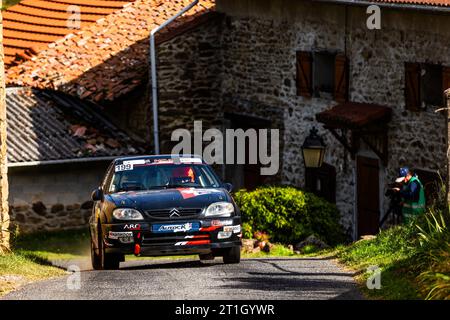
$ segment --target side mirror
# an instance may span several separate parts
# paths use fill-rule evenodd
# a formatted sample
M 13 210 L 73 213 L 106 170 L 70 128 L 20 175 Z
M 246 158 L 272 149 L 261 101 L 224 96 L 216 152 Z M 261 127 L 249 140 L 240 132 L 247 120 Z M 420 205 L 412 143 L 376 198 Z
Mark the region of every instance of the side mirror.
M 228 192 L 231 192 L 233 189 L 233 185 L 230 183 L 224 183 L 223 186 Z
M 93 201 L 102 201 L 104 197 L 103 191 L 101 187 L 99 187 L 92 192 L 91 197 Z

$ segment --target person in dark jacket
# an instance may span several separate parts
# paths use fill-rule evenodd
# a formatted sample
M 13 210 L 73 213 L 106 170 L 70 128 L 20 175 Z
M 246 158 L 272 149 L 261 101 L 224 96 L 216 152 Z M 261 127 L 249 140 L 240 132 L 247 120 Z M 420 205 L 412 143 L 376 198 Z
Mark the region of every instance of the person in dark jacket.
M 421 214 L 425 212 L 425 194 L 423 185 L 416 174 L 412 170 L 407 167 L 401 167 L 399 173 L 399 178 L 397 178 L 396 182 L 403 183 L 402 189 L 396 187 L 396 191 L 400 192 L 402 199 L 402 210 L 403 222 L 406 224 L 412 221 L 416 217 Z

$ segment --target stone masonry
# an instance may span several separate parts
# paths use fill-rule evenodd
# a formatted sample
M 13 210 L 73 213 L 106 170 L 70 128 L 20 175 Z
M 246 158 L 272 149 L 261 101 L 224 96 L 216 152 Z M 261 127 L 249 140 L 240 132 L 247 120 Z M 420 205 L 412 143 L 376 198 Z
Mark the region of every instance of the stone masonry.
M 382 30 L 368 30 L 365 25 L 367 15 L 364 8 L 323 4 L 287 3 L 274 0 L 266 0 L 261 2 L 241 1 L 217 1 L 217 8 L 223 15 L 191 32 L 179 36 L 159 46 L 160 129 L 164 153 L 170 151 L 169 134 L 176 128 L 191 128 L 194 120 L 204 120 L 204 130 L 210 127 L 220 128 L 222 119 L 226 113 L 255 116 L 269 120 L 272 128 L 281 129 L 281 167 L 277 182 L 304 188 L 304 171 L 301 146 L 311 127 L 317 126 L 327 145 L 326 162 L 336 167 L 337 175 L 336 197 L 343 223 L 351 234 L 355 234 L 356 163 L 337 140 L 314 119 L 316 114 L 333 106 L 336 102 L 326 95 L 310 98 L 299 97 L 296 93 L 296 52 L 300 50 L 313 51 L 318 50 L 345 53 L 350 62 L 349 101 L 387 105 L 393 109 L 393 117 L 389 125 L 388 165 L 380 169 L 380 189 L 381 216 L 388 206 L 383 196 L 386 184 L 395 178 L 399 166 L 407 165 L 440 173 L 445 178 L 447 171 L 447 128 L 445 112 L 435 112 L 440 106 L 427 106 L 426 110 L 419 112 L 405 111 L 404 92 L 404 62 L 424 62 L 450 65 L 449 31 L 450 23 L 446 16 L 432 15 L 420 12 L 383 9 Z M 376 156 L 363 145 L 360 150 L 361 155 Z M 145 127 L 151 123 L 151 115 L 147 113 Z
M 82 228 L 87 228 L 89 218 L 92 212 L 93 203 L 90 199 L 91 192 L 100 185 L 104 173 L 109 163 L 103 162 L 94 163 L 49 165 L 24 168 L 10 168 L 9 173 L 10 187 L 9 202 L 10 214 L 12 223 L 11 231 L 21 233 L 30 233 L 44 231 L 53 231 Z
M 450 66 L 450 22 L 447 16 L 417 11 L 382 9 L 382 30 L 368 30 L 365 25 L 367 16 L 364 7 L 358 7 L 276 0 L 247 1 L 217 0 L 217 11 L 221 14 L 196 28 L 159 45 L 158 55 L 159 111 L 161 152 L 171 152 L 170 134 L 176 128 L 191 129 L 195 120 L 203 120 L 203 130 L 214 127 L 220 129 L 226 125 L 224 119 L 227 114 L 251 116 L 267 120 L 271 128 L 281 129 L 280 170 L 273 182 L 301 187 L 305 185 L 305 178 L 301 146 L 311 127 L 317 126 L 327 145 L 325 161 L 336 168 L 336 203 L 342 215 L 342 221 L 350 235 L 355 236 L 356 216 L 356 162 L 336 139 L 316 121 L 315 115 L 337 104 L 330 96 L 325 95 L 309 98 L 297 96 L 296 83 L 296 51 L 325 51 L 345 53 L 350 63 L 349 101 L 381 104 L 392 108 L 393 113 L 388 132 L 388 164 L 380 167 L 380 192 L 381 216 L 388 206 L 383 196 L 386 184 L 395 178 L 399 166 L 407 165 L 431 171 L 438 171 L 445 179 L 447 174 L 447 118 L 445 112 L 436 112 L 441 106 L 429 106 L 422 112 L 405 111 L 404 86 L 404 62 L 432 63 Z M 151 149 L 152 137 L 152 114 L 148 87 L 143 86 L 105 108 L 125 127 L 147 140 Z M 44 203 L 48 215 L 53 218 L 70 214 L 74 202 L 55 208 Z M 30 206 L 12 210 L 14 215 L 25 212 L 38 219 L 43 217 Z M 364 144 L 358 154 L 376 157 Z M 81 202 L 78 201 L 80 222 L 85 213 Z M 58 227 L 64 227 L 64 223 L 58 219 Z

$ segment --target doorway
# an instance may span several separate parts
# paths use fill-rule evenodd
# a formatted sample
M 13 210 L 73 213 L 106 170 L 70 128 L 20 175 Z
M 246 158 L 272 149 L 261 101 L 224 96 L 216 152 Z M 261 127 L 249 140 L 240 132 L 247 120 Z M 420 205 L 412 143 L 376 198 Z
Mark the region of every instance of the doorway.
M 358 238 L 364 235 L 373 235 L 377 234 L 379 230 L 380 208 L 379 167 L 379 160 L 362 156 L 358 156 L 356 160 L 357 162 L 357 236 Z
M 260 175 L 261 164 L 249 164 L 249 142 L 246 140 L 245 149 L 245 164 L 236 164 L 236 155 L 238 151 L 236 145 L 234 150 L 235 158 L 235 164 L 227 164 L 225 170 L 225 179 L 233 184 L 235 191 L 244 188 L 248 190 L 252 190 L 265 183 L 265 177 Z M 258 133 L 258 129 L 271 129 L 271 122 L 265 119 L 242 115 L 226 113 L 225 116 L 225 129 L 242 129 L 245 131 L 248 129 L 255 129 Z

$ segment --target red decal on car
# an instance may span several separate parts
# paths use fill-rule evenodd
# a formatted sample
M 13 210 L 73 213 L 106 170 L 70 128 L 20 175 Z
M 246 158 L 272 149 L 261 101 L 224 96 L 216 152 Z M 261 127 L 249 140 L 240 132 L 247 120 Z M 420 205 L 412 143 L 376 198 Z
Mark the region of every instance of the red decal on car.
M 208 227 L 200 228 L 200 231 L 204 231 L 206 232 L 213 231 L 217 229 L 221 228 L 221 226 L 210 226 L 212 227 Z
M 200 245 L 209 244 L 210 242 L 210 240 L 196 240 L 194 241 L 183 241 L 175 243 L 175 246 L 194 245 Z
M 210 242 L 210 240 L 199 240 L 195 241 L 189 241 L 188 240 L 187 245 L 198 245 L 209 244 Z
M 185 236 L 185 239 L 200 239 L 209 238 L 209 235 L 189 235 Z
M 204 195 L 215 193 L 220 193 L 219 191 L 211 190 L 197 190 L 193 188 L 177 188 L 177 189 L 181 194 L 183 198 L 183 199 L 187 199 L 199 196 Z

